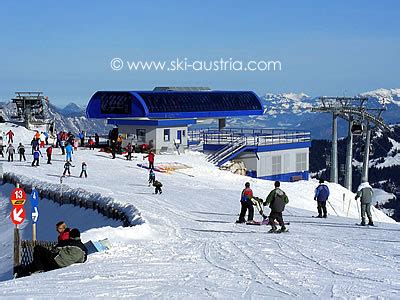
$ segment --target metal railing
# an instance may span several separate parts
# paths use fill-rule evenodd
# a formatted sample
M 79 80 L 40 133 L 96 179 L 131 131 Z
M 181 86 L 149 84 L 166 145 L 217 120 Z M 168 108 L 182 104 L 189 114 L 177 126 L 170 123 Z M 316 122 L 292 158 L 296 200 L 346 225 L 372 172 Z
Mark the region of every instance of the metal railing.
M 202 141 L 206 144 L 222 145 L 234 143 L 238 138 L 243 139 L 247 146 L 257 146 L 305 142 L 309 142 L 311 138 L 310 132 L 299 130 L 273 129 L 256 129 L 234 128 L 220 130 L 216 129 L 212 129 L 190 130 L 188 136 L 189 143 L 193 143 Z

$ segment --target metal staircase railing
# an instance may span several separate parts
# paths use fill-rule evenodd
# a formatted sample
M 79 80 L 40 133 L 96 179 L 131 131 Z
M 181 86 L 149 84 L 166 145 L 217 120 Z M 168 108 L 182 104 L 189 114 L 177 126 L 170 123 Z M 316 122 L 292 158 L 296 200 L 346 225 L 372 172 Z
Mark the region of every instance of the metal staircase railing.
M 239 137 L 216 152 L 209 156 L 207 157 L 208 161 L 213 163 L 216 165 L 221 165 L 223 161 L 242 149 L 247 145 L 246 140 L 244 137 Z

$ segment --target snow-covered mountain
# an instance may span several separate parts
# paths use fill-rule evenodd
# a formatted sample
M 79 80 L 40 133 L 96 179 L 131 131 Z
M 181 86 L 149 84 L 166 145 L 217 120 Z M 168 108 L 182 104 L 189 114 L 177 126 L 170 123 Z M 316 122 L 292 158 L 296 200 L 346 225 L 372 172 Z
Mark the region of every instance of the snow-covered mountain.
M 108 133 L 111 127 L 106 125 L 105 120 L 89 119 L 86 116 L 86 107 L 78 105 L 74 103 L 70 103 L 63 108 L 60 108 L 51 104 L 45 103 L 45 107 L 46 117 L 49 120 L 55 120 L 56 130 L 62 130 L 69 131 L 73 133 L 77 133 L 81 130 L 84 130 L 90 134 L 97 133 L 101 135 Z M 16 110 L 15 105 L 11 102 L 6 103 L 1 103 L 2 109 L 2 114 L 3 118 L 7 121 L 12 120 L 12 116 L 16 115 Z
M 228 125 L 234 127 L 244 127 L 248 126 L 255 127 L 266 127 L 270 128 L 279 127 L 284 127 L 290 129 L 299 129 L 311 131 L 312 137 L 319 139 L 329 139 L 331 132 L 331 118 L 328 114 L 318 113 L 313 113 L 309 110 L 312 106 L 317 104 L 317 97 L 311 96 L 304 93 L 292 93 L 274 94 L 268 93 L 260 97 L 264 106 L 265 115 L 260 116 L 256 116 L 228 119 Z M 400 89 L 380 89 L 359 94 L 358 96 L 369 97 L 369 105 L 372 107 L 379 107 L 384 101 L 388 109 L 382 115 L 386 123 L 395 123 L 399 122 L 400 106 Z M 344 136 L 347 131 L 347 123 L 339 118 L 339 135 Z

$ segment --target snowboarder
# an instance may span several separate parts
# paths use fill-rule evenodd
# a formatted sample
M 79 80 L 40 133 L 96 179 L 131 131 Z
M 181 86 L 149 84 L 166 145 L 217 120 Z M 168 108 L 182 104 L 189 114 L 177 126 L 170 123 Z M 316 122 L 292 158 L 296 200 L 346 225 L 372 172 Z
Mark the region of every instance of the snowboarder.
M 328 186 L 325 184 L 323 179 L 319 179 L 319 186 L 316 188 L 315 193 L 314 200 L 317 201 L 318 218 L 327 218 L 327 214 L 326 203 L 328 200 L 330 193 Z
M 82 167 L 80 175 L 80 177 L 81 179 L 84 174 L 86 179 L 87 177 L 87 164 L 84 162 L 82 162 L 82 166 L 80 167 Z
M 66 161 L 72 161 L 73 148 L 71 144 L 68 143 L 65 148 L 66 154 Z
M 127 160 L 131 160 L 132 156 L 133 148 L 131 143 L 128 143 L 126 150 L 127 148 Z
M 21 143 L 20 143 L 17 149 L 18 152 L 20 157 L 20 160 L 21 162 L 23 158 L 25 162 L 26 161 L 25 152 L 25 148 L 23 144 Z
M 149 155 L 144 156 L 144 158 L 142 159 L 148 158 L 149 165 L 149 169 L 154 169 L 154 161 L 155 155 L 151 149 L 148 154 Z
M 66 176 L 67 171 L 68 172 L 68 176 L 71 176 L 70 168 L 71 166 L 74 167 L 71 163 L 71 162 L 67 160 L 65 164 L 64 165 L 64 169 L 63 176 Z
M 250 187 L 250 183 L 246 181 L 245 185 L 245 189 L 242 190 L 240 202 L 241 206 L 241 211 L 239 217 L 239 219 L 235 222 L 238 223 L 246 223 L 245 216 L 247 210 L 249 211 L 248 216 L 248 222 L 252 222 L 253 220 L 254 210 L 253 205 L 251 201 L 252 196 L 253 198 L 253 193 Z
M 85 245 L 81 242 L 79 229 L 74 228 L 69 231 L 69 239 L 62 242 L 63 243 L 58 244 L 56 248 L 50 250 L 43 246 L 39 245 L 35 246 L 33 254 L 33 262 L 27 266 L 20 265 L 15 268 L 16 273 L 16 277 L 22 277 L 31 275 L 32 273 L 48 271 L 69 266 L 75 263 L 84 263 L 87 259 L 88 250 Z
M 153 183 L 153 187 L 155 187 L 155 194 L 162 194 L 162 190 L 161 187 L 163 186 L 162 183 L 156 180 Z
M 148 186 L 151 186 L 149 185 L 154 184 L 155 180 L 155 174 L 153 170 L 151 169 L 150 168 L 149 175 Z
M 33 157 L 34 159 L 32 163 L 32 167 L 33 165 L 34 167 L 36 162 L 36 166 L 39 166 L 39 157 L 43 157 L 41 151 L 40 152 L 39 148 L 36 148 L 33 153 Z
M 361 225 L 364 226 L 366 225 L 365 220 L 365 215 L 366 213 L 369 220 L 369 221 L 368 225 L 373 226 L 374 224 L 372 218 L 371 210 L 371 206 L 373 194 L 373 190 L 367 180 L 363 179 L 361 184 L 360 185 L 357 190 L 357 193 L 355 199 L 356 201 L 359 197 L 360 198 L 361 204 L 361 219 L 362 217 Z
M 283 220 L 282 213 L 284 210 L 285 206 L 289 201 L 287 196 L 284 191 L 280 189 L 280 182 L 276 180 L 274 184 L 275 188 L 268 195 L 264 204 L 265 206 L 269 204 L 271 211 L 269 217 L 269 223 L 272 227 L 269 233 L 276 232 L 278 233 L 287 231 Z M 274 221 L 277 220 L 281 228 L 278 231 Z
M 9 144 L 14 142 L 13 141 L 14 134 L 12 130 L 9 130 L 6 134 L 8 137 L 8 142 Z
M 47 157 L 47 164 L 51 164 L 52 153 L 53 149 L 52 146 L 50 146 L 46 149 Z
M 10 143 L 6 151 L 7 154 L 8 152 L 8 162 L 11 162 L 9 161 L 13 162 L 13 156 L 15 153 L 15 149 L 13 145 L 11 144 L 13 143 Z

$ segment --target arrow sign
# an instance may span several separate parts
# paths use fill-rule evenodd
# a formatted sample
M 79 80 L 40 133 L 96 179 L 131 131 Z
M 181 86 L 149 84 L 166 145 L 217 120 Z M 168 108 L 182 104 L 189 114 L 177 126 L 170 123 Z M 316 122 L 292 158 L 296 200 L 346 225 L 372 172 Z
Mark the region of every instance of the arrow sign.
M 32 213 L 32 217 L 33 223 L 37 223 L 38 218 L 39 214 L 37 207 L 34 207 Z
M 20 224 L 24 221 L 25 217 L 25 211 L 23 207 L 19 206 L 15 207 L 14 206 L 10 216 L 12 221 L 15 225 L 19 225 Z
M 39 203 L 39 194 L 37 190 L 35 189 L 33 189 L 31 194 L 30 197 L 30 201 L 32 209 L 33 211 L 34 207 L 37 207 Z

